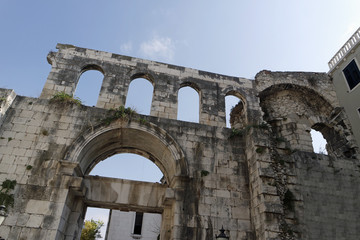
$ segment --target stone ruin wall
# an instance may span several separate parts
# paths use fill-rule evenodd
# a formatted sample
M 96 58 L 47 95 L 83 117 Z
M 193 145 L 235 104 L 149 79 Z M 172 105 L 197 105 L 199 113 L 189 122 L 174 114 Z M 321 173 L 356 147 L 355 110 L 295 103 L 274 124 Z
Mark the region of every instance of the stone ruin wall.
M 347 118 L 338 103 L 330 78 L 325 73 L 279 72 L 262 71 L 252 80 L 210 73 L 197 70 L 66 45 L 58 44 L 58 52 L 50 52 L 47 58 L 52 68 L 39 99 L 19 96 L 10 90 L 1 89 L 0 128 L 0 180 L 16 180 L 15 202 L 0 230 L 0 235 L 6 239 L 78 239 L 87 206 L 162 213 L 161 239 L 213 239 L 222 224 L 231 239 L 357 239 L 359 235 L 359 204 L 357 197 L 360 191 L 358 147 L 355 142 Z M 167 184 L 154 184 L 99 177 L 87 176 L 92 167 L 98 162 L 114 154 L 123 152 L 137 153 L 150 159 L 163 171 Z M 81 73 L 91 69 L 102 71 L 104 78 L 96 107 L 60 103 L 50 100 L 54 94 L 62 91 L 73 95 Z M 125 104 L 127 90 L 131 81 L 139 77 L 146 78 L 154 85 L 150 117 L 136 114 L 118 119 L 113 118 L 115 108 Z M 200 94 L 200 123 L 177 121 L 177 91 L 184 86 L 191 86 Z M 310 134 L 311 128 L 321 131 L 328 143 L 328 155 L 313 153 Z M 242 99 L 231 116 L 234 129 L 225 128 L 225 99 L 226 95 L 234 95 Z

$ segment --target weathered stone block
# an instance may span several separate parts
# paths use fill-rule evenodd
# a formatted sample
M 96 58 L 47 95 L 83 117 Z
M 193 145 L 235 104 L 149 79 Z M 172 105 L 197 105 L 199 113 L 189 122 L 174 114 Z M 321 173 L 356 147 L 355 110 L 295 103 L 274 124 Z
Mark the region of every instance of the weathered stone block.
M 14 210 L 5 222 L 4 235 L 11 240 L 26 237 L 33 239 L 78 239 L 86 205 L 101 207 L 140 211 L 163 212 L 164 223 L 161 228 L 165 239 L 202 239 L 213 238 L 219 224 L 223 224 L 232 239 L 279 239 L 282 229 L 280 223 L 286 220 L 290 228 L 303 231 L 311 237 L 331 239 L 331 226 L 339 226 L 343 239 L 357 239 L 355 229 L 360 229 L 356 221 L 359 217 L 357 200 L 359 176 L 353 139 L 345 118 L 330 123 L 327 119 L 335 119 L 330 115 L 338 106 L 331 82 L 325 73 L 287 73 L 263 71 L 256 76 L 254 81 L 108 53 L 59 44 L 59 51 L 51 54 L 49 58 L 53 65 L 40 99 L 14 96 L 4 110 L 1 102 L 0 120 L 0 181 L 10 178 L 18 181 Z M 167 183 L 162 185 L 85 176 L 93 165 L 111 155 L 120 152 L 140 153 L 155 162 L 163 172 Z M 132 78 L 139 76 L 149 78 L 154 85 L 154 93 L 151 109 L 151 116 L 139 116 L 148 122 L 141 125 L 136 119 L 113 121 L 106 125 L 99 122 L 104 116 L 106 109 L 118 107 L 126 101 L 127 90 Z M 82 106 L 53 104 L 48 101 L 56 91 L 62 90 L 70 94 L 74 93 L 78 78 L 84 70 L 84 66 L 102 71 L 105 76 L 96 108 Z M 185 83 L 201 92 L 200 124 L 176 121 L 178 104 L 177 92 Z M 311 149 L 309 130 L 314 126 L 321 127 L 335 143 L 328 142 L 334 150 L 334 159 L 310 153 Z M 232 127 L 242 126 L 239 136 L 231 136 L 236 131 L 225 128 L 225 98 L 228 94 L 239 97 L 244 104 L 242 112 L 237 117 L 241 123 Z M 310 78 L 316 79 L 316 86 L 310 84 Z M 288 208 L 293 205 L 295 211 L 290 213 Z M 305 150 L 296 153 L 294 149 Z M 284 137 L 284 142 L 276 143 Z
M 39 214 L 48 215 L 52 214 L 51 213 L 50 205 L 51 207 L 51 202 L 40 200 L 34 200 L 30 199 L 27 204 L 25 210 L 28 213 Z

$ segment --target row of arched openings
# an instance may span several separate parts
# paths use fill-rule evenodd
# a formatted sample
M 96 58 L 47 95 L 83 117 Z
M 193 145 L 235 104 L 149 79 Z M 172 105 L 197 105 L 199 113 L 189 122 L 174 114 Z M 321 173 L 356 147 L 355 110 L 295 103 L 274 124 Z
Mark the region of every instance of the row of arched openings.
M 151 161 L 138 155 L 126 153 L 117 154 L 98 163 L 90 173 L 92 175 L 96 175 L 117 178 L 122 178 L 139 181 L 159 182 L 163 174 L 157 166 Z M 144 78 L 136 78 L 130 82 L 125 106 L 135 108 L 137 112 L 141 114 L 150 115 L 152 99 L 154 90 L 153 84 L 148 80 Z M 179 89 L 178 96 L 178 120 L 194 122 L 199 122 L 200 102 L 200 97 L 198 91 L 189 85 L 184 85 Z M 75 95 L 82 99 L 86 105 L 96 105 L 96 101 L 100 91 L 103 76 L 100 71 L 90 70 L 83 73 L 79 81 Z M 238 106 L 241 105 L 241 99 L 237 96 L 235 92 L 230 92 L 225 98 L 226 126 L 231 128 L 230 119 L 230 112 L 233 110 L 239 110 Z M 109 212 L 114 210 L 105 209 L 101 210 L 89 207 L 86 219 L 99 219 L 107 222 L 111 220 L 112 213 L 109 216 Z M 102 233 L 107 233 L 106 227 L 102 229 Z M 316 152 L 318 150 L 314 147 Z M 323 145 L 321 148 L 324 149 Z
M 148 80 L 144 78 L 136 78 L 130 83 L 125 104 L 125 107 L 130 107 L 136 110 L 139 114 L 150 115 L 152 99 L 154 90 L 153 84 Z M 186 84 L 179 89 L 178 96 L 177 120 L 199 123 L 200 109 L 200 99 L 199 92 L 193 87 Z M 75 96 L 80 98 L 85 106 L 96 106 L 97 96 L 99 95 L 103 78 L 103 74 L 97 70 L 87 70 L 81 75 L 76 88 Z M 237 105 L 242 100 L 234 94 L 230 94 L 225 97 L 226 117 L 226 126 L 230 128 L 230 115 L 231 109 Z
M 148 80 L 144 78 L 135 78 L 130 84 L 125 105 L 127 107 L 134 108 L 139 114 L 150 115 L 152 99 L 154 88 L 152 83 Z M 189 85 L 184 85 L 179 89 L 178 96 L 178 107 L 177 120 L 193 122 L 199 123 L 200 101 L 199 92 Z M 97 97 L 100 91 L 103 78 L 103 74 L 97 70 L 86 70 L 80 77 L 76 90 L 75 95 L 81 99 L 85 105 L 92 106 L 96 106 Z M 231 112 L 241 100 L 236 94 L 235 92 L 230 92 L 225 98 L 226 126 L 231 128 L 230 117 Z M 320 132 L 313 130 L 312 129 L 311 134 L 313 141 L 313 148 L 316 153 L 321 153 L 326 152 L 325 146 L 326 142 Z

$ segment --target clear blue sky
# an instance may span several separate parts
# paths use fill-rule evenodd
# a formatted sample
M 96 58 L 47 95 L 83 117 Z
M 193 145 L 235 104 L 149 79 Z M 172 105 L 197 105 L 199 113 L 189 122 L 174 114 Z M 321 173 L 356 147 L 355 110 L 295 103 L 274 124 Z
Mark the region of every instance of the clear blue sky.
M 90 0 L 84 1 L 74 0 L 51 1 L 47 0 L 0 0 L 0 87 L 14 89 L 17 94 L 26 96 L 39 97 L 51 67 L 46 60 L 47 52 L 55 49 L 56 43 L 66 43 L 78 46 L 169 63 L 222 74 L 250 78 L 254 78 L 255 74 L 264 69 L 275 71 L 305 71 L 328 72 L 327 63 L 360 25 L 360 0 L 300 0 L 251 0 L 246 1 L 232 0 L 211 0 L 183 1 L 155 0 L 151 1 L 141 0 L 108 1 Z
M 110 0 L 106 1 L 90 0 L 85 1 L 75 0 L 50 1 L 46 0 L 23 1 L 13 0 L 0 0 L 0 87 L 13 88 L 18 94 L 28 96 L 39 96 L 50 69 L 45 57 L 50 50 L 55 50 L 56 43 L 68 43 L 78 46 L 160 61 L 193 68 L 230 75 L 252 78 L 262 69 L 286 71 L 317 71 L 324 72 L 328 70 L 327 63 L 330 59 L 360 24 L 360 0 L 335 0 L 308 0 L 296 1 L 288 0 L 222 1 L 212 0 L 182 1 Z

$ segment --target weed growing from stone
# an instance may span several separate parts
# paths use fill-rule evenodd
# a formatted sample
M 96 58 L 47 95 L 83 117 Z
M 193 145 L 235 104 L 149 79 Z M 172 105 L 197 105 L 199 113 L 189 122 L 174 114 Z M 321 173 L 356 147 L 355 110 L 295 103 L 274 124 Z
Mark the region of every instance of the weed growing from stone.
M 275 141 L 279 143 L 282 142 L 286 142 L 286 139 L 283 137 L 277 137 L 276 136 Z
M 136 114 L 136 111 L 133 109 L 129 107 L 125 108 L 124 106 L 120 106 L 119 108 L 109 110 L 110 116 L 109 116 L 101 121 L 107 125 L 108 125 L 113 121 L 119 119 L 131 119 L 132 116 Z
M 246 130 L 240 129 L 232 128 L 232 131 L 230 135 L 230 138 L 237 136 L 242 136 L 244 135 L 244 131 Z
M 147 122 L 147 120 L 143 118 L 139 118 L 140 125 L 141 124 L 146 124 Z
M 46 129 L 42 129 L 41 133 L 43 134 L 41 135 L 48 136 L 49 134 L 49 133 Z
M 53 102 L 63 103 L 67 103 L 81 105 L 82 103 L 80 99 L 64 92 L 59 92 L 55 94 L 54 94 L 50 101 Z
M 13 207 L 14 203 L 14 195 L 10 193 L 13 189 L 14 190 L 16 184 L 16 180 L 11 180 L 7 179 L 1 184 L 0 197 L 0 205 L 4 205 L 7 209 L 9 206 Z
M 266 148 L 261 147 L 257 147 L 259 148 L 256 148 L 256 152 L 260 154 L 264 153 L 265 149 Z
M 205 170 L 201 170 L 201 177 L 207 176 L 209 173 L 209 172 Z

